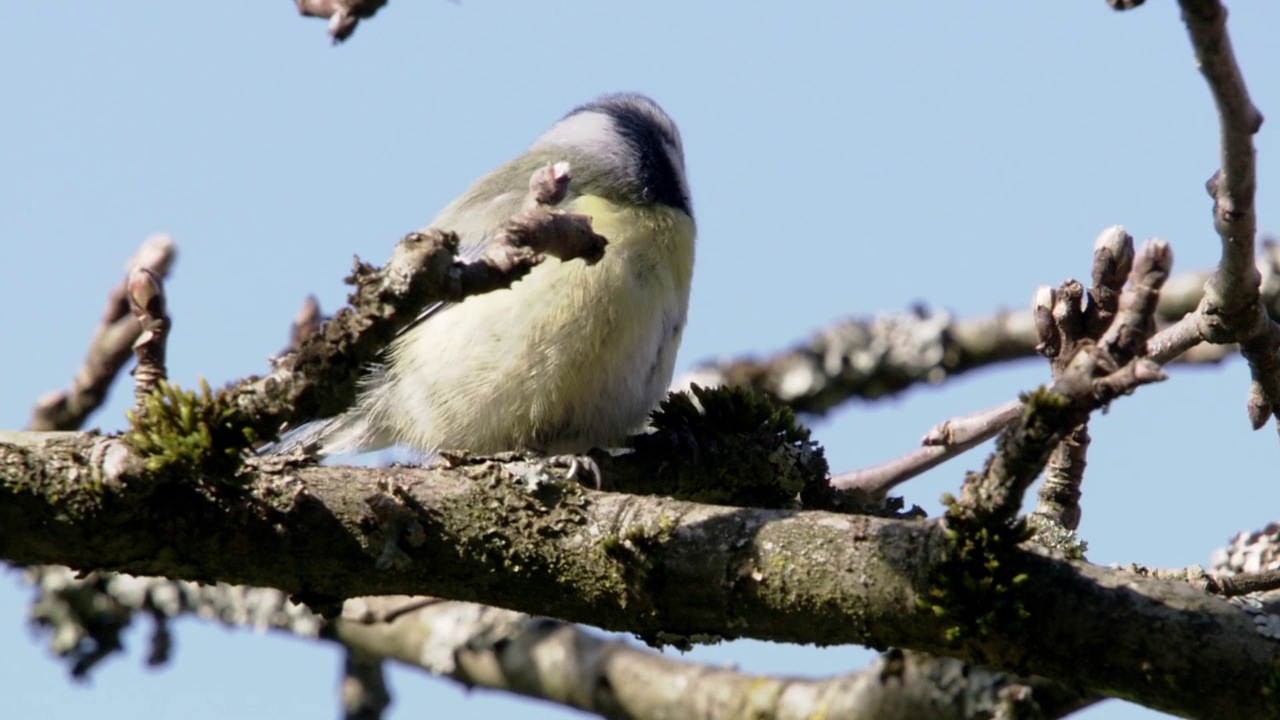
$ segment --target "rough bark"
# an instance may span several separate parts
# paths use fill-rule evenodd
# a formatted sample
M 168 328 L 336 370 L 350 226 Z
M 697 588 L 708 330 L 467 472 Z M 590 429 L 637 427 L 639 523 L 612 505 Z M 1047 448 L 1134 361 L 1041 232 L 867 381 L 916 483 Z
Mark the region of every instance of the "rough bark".
M 326 613 L 336 614 L 341 599 L 362 595 L 419 594 L 466 600 L 637 634 L 653 642 L 684 642 L 709 637 L 911 648 L 1055 680 L 1183 716 L 1203 718 L 1270 718 L 1280 713 L 1275 668 L 1280 649 L 1241 608 L 1189 585 L 1046 556 L 1022 547 L 1006 548 L 999 560 L 1012 582 L 1015 612 L 1001 613 L 959 590 L 939 595 L 938 588 L 955 587 L 954 536 L 943 524 L 816 511 L 746 509 L 590 490 L 560 481 L 536 463 L 478 462 L 440 469 L 365 469 L 279 466 L 242 471 L 237 477 L 155 478 L 118 440 L 84 434 L 0 435 L 0 557 L 23 564 L 58 563 L 76 567 L 281 588 Z

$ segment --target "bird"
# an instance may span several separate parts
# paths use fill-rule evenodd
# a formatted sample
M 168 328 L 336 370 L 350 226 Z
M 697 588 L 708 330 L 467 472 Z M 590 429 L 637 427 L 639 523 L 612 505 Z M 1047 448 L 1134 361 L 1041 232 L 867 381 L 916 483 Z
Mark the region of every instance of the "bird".
M 382 362 L 364 376 L 355 405 L 338 416 L 299 428 L 277 444 L 276 453 L 301 446 L 321 456 L 366 452 L 400 445 L 429 456 L 443 450 L 486 454 L 520 450 L 551 455 L 581 455 L 594 448 L 618 448 L 627 436 L 643 429 L 649 413 L 667 393 L 686 322 L 695 254 L 696 231 L 681 136 L 675 122 L 655 101 L 639 93 L 602 95 L 571 110 L 536 139 L 525 152 L 478 179 L 427 226 L 458 234 L 461 259 L 476 260 L 524 204 L 533 174 L 549 165 L 568 163 L 570 181 L 555 210 L 589 216 L 592 230 L 608 240 L 602 259 L 595 263 L 547 258 L 511 287 L 428 308 L 387 347 Z

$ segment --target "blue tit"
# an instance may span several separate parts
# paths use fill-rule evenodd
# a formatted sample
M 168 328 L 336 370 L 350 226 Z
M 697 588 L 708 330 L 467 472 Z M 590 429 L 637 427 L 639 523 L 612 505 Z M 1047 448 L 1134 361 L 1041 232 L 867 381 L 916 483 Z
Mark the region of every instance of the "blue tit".
M 591 217 L 593 230 L 609 240 L 599 263 L 548 258 L 510 288 L 468 298 L 461 303 L 430 308 L 388 348 L 385 364 L 370 373 L 352 410 L 300 431 L 301 437 L 285 441 L 284 446 L 308 445 L 323 455 L 369 451 L 399 444 L 423 452 L 462 450 L 483 454 L 514 450 L 578 455 L 594 447 L 617 447 L 626 436 L 639 430 L 670 384 L 686 318 L 694 260 L 695 226 L 680 134 L 673 120 L 652 100 L 635 93 L 602 96 L 573 110 L 540 136 L 525 153 L 482 177 L 440 213 L 429 226 L 456 232 L 464 259 L 476 259 L 524 203 L 532 174 L 550 163 L 569 162 L 570 182 L 558 209 Z

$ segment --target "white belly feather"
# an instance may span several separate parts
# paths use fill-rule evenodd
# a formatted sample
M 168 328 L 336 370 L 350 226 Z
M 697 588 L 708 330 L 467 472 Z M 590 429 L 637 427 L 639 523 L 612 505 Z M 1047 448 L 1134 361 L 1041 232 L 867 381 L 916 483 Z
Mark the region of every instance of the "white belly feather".
M 397 385 L 395 406 L 380 404 L 373 414 L 385 438 L 421 449 L 462 449 L 480 453 L 524 449 L 566 454 L 614 445 L 641 426 L 670 383 L 686 315 L 693 258 L 693 223 L 686 215 L 663 208 L 619 209 L 599 198 L 584 196 L 565 209 L 591 215 L 595 230 L 611 240 L 599 264 L 548 259 L 509 289 L 472 297 L 406 333 L 391 349 L 398 358 L 384 380 Z

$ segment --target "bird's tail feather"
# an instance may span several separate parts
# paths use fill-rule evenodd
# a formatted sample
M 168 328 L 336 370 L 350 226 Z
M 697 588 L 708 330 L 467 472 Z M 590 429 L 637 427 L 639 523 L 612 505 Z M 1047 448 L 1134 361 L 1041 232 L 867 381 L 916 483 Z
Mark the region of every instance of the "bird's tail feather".
M 395 443 L 381 424 L 373 421 L 381 397 L 389 390 L 389 377 L 385 366 L 376 364 L 368 367 L 365 376 L 361 379 L 359 398 L 353 407 L 341 414 L 331 418 L 309 422 L 285 432 L 278 441 L 267 445 L 258 450 L 258 455 L 281 455 L 299 452 L 322 457 L 352 453 L 371 452 L 389 447 Z
M 312 455 L 323 457 L 353 453 L 371 452 L 389 447 L 395 443 L 382 424 L 374 421 L 381 401 L 390 388 L 390 381 L 385 365 L 370 365 L 360 383 L 360 396 L 354 406 L 344 413 L 331 418 L 309 422 L 284 433 L 278 441 L 265 446 L 258 451 L 258 455 L 282 455 L 300 451 Z
M 373 425 L 364 414 L 358 411 L 352 411 L 332 418 L 310 422 L 288 431 L 277 441 L 265 446 L 258 451 L 258 455 L 283 455 L 297 452 L 324 457 L 344 454 L 379 450 L 391 445 Z

